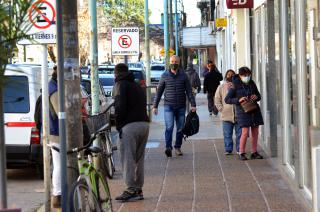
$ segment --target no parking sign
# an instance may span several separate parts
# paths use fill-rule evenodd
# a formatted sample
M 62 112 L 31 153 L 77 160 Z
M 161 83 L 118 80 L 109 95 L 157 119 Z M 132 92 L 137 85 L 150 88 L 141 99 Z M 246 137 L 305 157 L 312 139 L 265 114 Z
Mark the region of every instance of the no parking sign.
M 56 43 L 56 19 L 55 0 L 35 0 L 32 4 L 28 10 L 28 14 L 26 18 L 25 27 L 22 28 L 27 28 L 26 32 L 28 39 L 20 40 L 17 44 L 45 44 Z
M 139 55 L 139 46 L 140 48 L 139 39 L 139 28 L 135 27 L 127 27 L 125 28 L 112 28 L 112 55 Z

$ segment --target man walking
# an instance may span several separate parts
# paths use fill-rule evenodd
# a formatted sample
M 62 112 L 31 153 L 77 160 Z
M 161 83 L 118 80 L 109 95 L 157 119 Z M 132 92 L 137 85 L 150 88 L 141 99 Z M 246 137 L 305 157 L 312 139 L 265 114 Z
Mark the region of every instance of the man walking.
M 204 79 L 204 93 L 207 93 L 208 107 L 209 114 L 212 115 L 212 112 L 215 116 L 216 115 L 218 114 L 218 110 L 215 105 L 214 102 L 214 96 L 217 89 L 220 84 L 220 81 L 224 80 L 222 75 L 218 70 L 214 64 L 210 61 L 212 63 L 208 63 L 207 68 L 208 66 L 208 73 L 205 74 Z
M 115 106 L 116 128 L 119 133 L 119 141 L 121 161 L 123 172 L 123 176 L 126 186 L 126 188 L 122 194 L 115 199 L 123 202 L 143 199 L 143 194 L 142 189 L 144 182 L 144 161 L 145 149 L 149 133 L 149 126 L 146 108 L 146 98 L 140 85 L 135 82 L 133 73 L 129 72 L 127 64 L 119 63 L 121 64 L 116 65 L 114 70 L 115 78 L 114 94 L 115 98 Z
M 201 81 L 197 72 L 194 70 L 193 66 L 194 65 L 190 62 L 187 67 L 186 73 L 188 77 L 192 90 L 192 93 L 195 98 L 196 96 L 196 94 L 201 92 Z M 189 112 L 190 108 L 190 103 L 188 100 L 187 105 L 187 113 Z
M 153 112 L 156 116 L 158 113 L 158 106 L 161 99 L 162 94 L 164 93 L 164 115 L 166 128 L 165 133 L 166 148 L 165 153 L 167 157 L 172 157 L 172 137 L 174 125 L 174 120 L 176 120 L 176 141 L 174 146 L 176 155 L 181 156 L 183 155 L 181 148 L 183 136 L 182 130 L 184 125 L 185 120 L 186 102 L 186 94 L 191 104 L 191 110 L 196 112 L 196 104 L 194 96 L 192 95 L 191 86 L 187 76 L 183 70 L 179 69 L 180 59 L 178 56 L 175 55 L 170 58 L 170 69 L 163 73 L 158 86 L 157 93 L 154 100 L 153 107 Z

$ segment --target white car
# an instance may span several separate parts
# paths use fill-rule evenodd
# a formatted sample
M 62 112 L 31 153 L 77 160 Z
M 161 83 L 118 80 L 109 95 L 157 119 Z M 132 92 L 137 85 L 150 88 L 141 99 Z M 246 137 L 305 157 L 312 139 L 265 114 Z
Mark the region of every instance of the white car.
M 153 64 L 155 65 L 151 65 L 150 69 L 151 75 L 151 83 L 155 84 L 159 83 L 161 76 L 164 73 L 165 69 L 165 65 L 163 64 Z
M 102 85 L 104 90 L 107 97 L 112 97 L 113 85 L 114 87 L 115 81 L 114 74 L 99 74 L 99 78 L 101 85 Z

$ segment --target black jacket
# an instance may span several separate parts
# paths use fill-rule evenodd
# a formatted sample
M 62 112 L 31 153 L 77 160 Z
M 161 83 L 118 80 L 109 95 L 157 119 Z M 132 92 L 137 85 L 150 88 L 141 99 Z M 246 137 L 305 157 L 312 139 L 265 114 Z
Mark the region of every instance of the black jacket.
M 209 72 L 205 75 L 204 80 L 204 93 L 208 92 L 209 93 L 215 93 L 216 90 L 220 84 L 220 80 L 221 82 L 223 79 L 223 77 L 221 73 L 216 69 L 214 70 Z
M 179 69 L 176 75 L 174 75 L 171 71 L 167 71 L 162 74 L 157 90 L 157 93 L 154 100 L 153 107 L 157 108 L 162 96 L 162 95 L 164 91 L 164 104 L 167 105 L 177 108 L 184 107 L 186 106 L 186 95 L 187 95 L 192 107 L 195 107 L 196 105 L 194 96 L 192 95 L 192 91 L 190 83 L 186 74 L 184 71 Z
M 248 84 L 244 84 L 241 80 L 237 74 L 233 78 L 233 85 L 229 90 L 227 95 L 225 98 L 225 102 L 228 104 L 235 104 L 236 106 L 236 120 L 240 127 L 247 127 L 263 125 L 264 124 L 263 119 L 259 105 L 258 104 L 258 109 L 249 113 L 245 113 L 241 106 L 238 100 L 242 97 L 250 97 L 251 95 L 255 95 L 259 98 L 255 101 L 257 102 L 261 100 L 261 96 L 258 90 L 256 85 L 252 79 Z
M 123 126 L 129 123 L 136 122 L 144 122 L 148 121 L 148 118 L 146 108 L 146 98 L 142 88 L 134 81 L 134 75 L 130 72 L 123 72 L 118 75 L 115 80 L 114 90 L 115 102 L 115 110 L 116 128 L 119 132 Z
M 187 75 L 190 82 L 192 88 L 194 88 L 198 90 L 199 93 L 201 89 L 201 83 L 198 73 L 193 69 L 193 65 L 191 64 L 189 64 L 187 69 L 186 72 Z

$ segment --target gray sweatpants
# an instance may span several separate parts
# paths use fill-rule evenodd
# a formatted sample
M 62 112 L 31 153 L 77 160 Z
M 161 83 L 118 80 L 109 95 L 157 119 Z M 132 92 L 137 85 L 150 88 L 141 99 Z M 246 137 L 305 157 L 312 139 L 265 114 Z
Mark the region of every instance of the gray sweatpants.
M 127 190 L 136 191 L 142 189 L 144 182 L 144 161 L 145 149 L 148 138 L 149 132 L 149 122 L 134 122 L 126 125 L 122 128 L 121 136 L 119 136 L 119 146 L 121 159 L 123 174 L 123 178 L 127 186 Z

